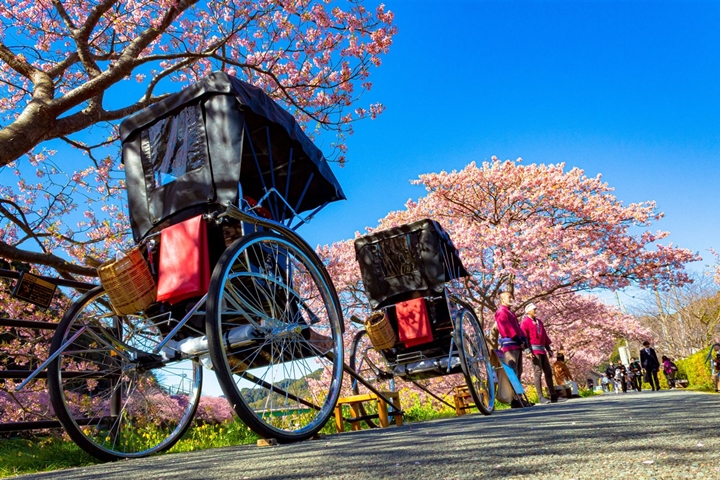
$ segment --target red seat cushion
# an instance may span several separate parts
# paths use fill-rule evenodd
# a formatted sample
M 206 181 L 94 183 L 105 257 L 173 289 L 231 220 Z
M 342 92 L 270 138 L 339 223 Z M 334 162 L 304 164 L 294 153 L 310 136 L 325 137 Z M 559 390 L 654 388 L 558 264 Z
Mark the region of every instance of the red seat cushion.
M 406 347 L 410 347 L 432 341 L 433 337 L 428 314 L 425 302 L 423 298 L 419 298 L 396 304 L 396 314 L 398 321 L 398 332 L 400 341 L 404 342 Z
M 202 214 L 190 219 L 163 229 L 161 233 L 157 301 L 166 301 L 173 304 L 192 297 L 203 295 L 207 292 L 210 278 L 210 272 L 206 223 L 202 220 Z

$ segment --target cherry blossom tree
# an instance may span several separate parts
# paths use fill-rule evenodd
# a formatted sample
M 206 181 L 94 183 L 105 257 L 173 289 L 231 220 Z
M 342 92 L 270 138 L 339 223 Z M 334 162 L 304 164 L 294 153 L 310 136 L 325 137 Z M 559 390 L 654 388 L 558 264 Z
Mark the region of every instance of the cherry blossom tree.
M 651 330 L 643 326 L 635 316 L 622 311 L 617 307 L 609 305 L 593 295 L 572 293 L 574 294 L 551 296 L 537 303 L 538 313 L 545 324 L 555 352 L 561 352 L 565 354 L 566 361 L 576 381 L 582 385 L 588 373 L 598 365 L 606 361 L 612 353 L 618 339 L 638 344 L 653 337 Z
M 515 290 L 516 302 L 514 307 L 519 314 L 530 301 L 536 303 L 551 335 L 568 355 L 576 372 L 583 374 L 609 356 L 617 339 L 644 340 L 651 335 L 633 317 L 606 305 L 591 294 L 599 289 L 617 290 L 631 285 L 663 289 L 690 281 L 683 266 L 700 258 L 688 250 L 659 243 L 668 233 L 644 230 L 662 217 L 653 202 L 625 205 L 612 194 L 612 189 L 598 177 L 588 178 L 580 168 L 566 170 L 564 165 L 524 165 L 519 161 L 502 161 L 494 159 L 479 166 L 472 163 L 462 170 L 421 175 L 414 183 L 426 186 L 427 195 L 415 201 L 408 201 L 404 210 L 388 213 L 371 232 L 427 218 L 437 219 L 450 234 L 470 275 L 465 282 L 465 295 L 483 321 L 486 330 L 491 327 L 499 289 L 508 288 Z M 346 313 L 363 317 L 368 313 L 352 239 L 318 248 L 338 288 Z
M 223 70 L 261 88 L 290 111 L 312 137 L 326 129 L 338 135 L 327 155 L 341 163 L 345 160 L 345 135 L 352 133 L 352 122 L 382 113 L 382 104 L 359 105 L 360 96 L 371 88 L 370 67 L 379 66 L 396 32 L 393 14 L 382 5 L 370 10 L 359 0 L 273 0 L 198 2 L 194 0 L 47 0 L 0 4 L 0 109 L 3 119 L 0 130 L 0 258 L 50 266 L 65 276 L 72 274 L 94 275 L 94 270 L 74 263 L 88 253 L 102 256 L 109 247 L 124 240 L 127 231 L 122 178 L 117 166 L 117 121 L 158 101 L 187 84 L 215 70 Z M 68 154 L 68 145 L 84 156 L 79 161 Z
M 612 194 L 612 188 L 597 177 L 589 178 L 578 167 L 565 171 L 565 165 L 522 165 L 521 161 L 500 161 L 494 158 L 478 167 L 474 162 L 460 171 L 425 174 L 412 183 L 424 185 L 428 194 L 417 201 L 408 201 L 405 210 L 391 213 L 380 221 L 379 230 L 425 217 L 435 218 L 450 232 L 456 246 L 460 249 L 464 264 L 472 273 L 467 285 L 475 305 L 494 311 L 497 292 L 503 287 L 517 290 L 518 308 L 544 298 L 575 292 L 605 289 L 615 290 L 629 286 L 666 288 L 688 282 L 689 278 L 684 269 L 686 263 L 699 260 L 699 256 L 686 249 L 657 243 L 668 236 L 668 232 L 635 231 L 649 227 L 663 216 L 653 201 L 625 205 Z

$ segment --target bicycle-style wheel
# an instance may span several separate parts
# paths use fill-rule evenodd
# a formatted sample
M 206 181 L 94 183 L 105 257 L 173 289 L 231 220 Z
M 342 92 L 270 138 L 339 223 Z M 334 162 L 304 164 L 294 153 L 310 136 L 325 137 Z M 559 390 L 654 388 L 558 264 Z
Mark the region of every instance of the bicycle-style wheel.
M 111 308 L 109 299 L 101 286 L 88 292 L 72 305 L 59 324 L 52 340 L 50 354 L 63 350 L 48 367 L 48 387 L 51 401 L 56 415 L 68 434 L 83 450 L 102 460 L 113 460 L 145 456 L 169 449 L 181 438 L 191 424 L 200 399 L 202 372 L 200 364 L 188 360 L 178 361 L 164 358 L 151 352 L 164 337 L 154 320 L 142 314 L 132 315 L 117 315 Z
M 386 363 L 381 353 L 374 348 L 365 329 L 356 332 L 351 347 L 349 359 L 349 367 L 369 383 L 376 389 L 380 391 L 389 391 L 390 382 L 393 378 L 393 374 L 387 371 Z M 361 383 L 353 379 L 351 385 L 354 395 L 369 393 L 371 392 Z M 379 421 L 374 419 L 366 419 L 365 422 L 370 428 L 379 428 Z M 375 412 L 368 412 L 365 407 L 365 401 L 359 404 L 360 415 L 364 416 Z
M 458 348 L 462 369 L 467 385 L 478 410 L 485 415 L 490 415 L 495 408 L 495 381 L 494 370 L 490 362 L 490 357 L 480 323 L 468 305 L 461 304 L 455 318 L 455 341 Z
M 306 439 L 318 432 L 333 412 L 341 389 L 343 357 L 340 305 L 336 293 L 322 264 L 310 247 L 275 233 L 257 232 L 237 240 L 224 252 L 214 270 L 208 295 L 206 327 L 211 360 L 222 390 L 237 414 L 258 435 L 285 443 Z

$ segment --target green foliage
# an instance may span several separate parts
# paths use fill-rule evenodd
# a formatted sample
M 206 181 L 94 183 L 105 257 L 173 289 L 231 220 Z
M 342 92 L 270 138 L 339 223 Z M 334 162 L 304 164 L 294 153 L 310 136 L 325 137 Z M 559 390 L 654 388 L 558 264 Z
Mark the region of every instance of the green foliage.
M 442 404 L 438 406 L 438 402 L 429 399 L 422 400 L 419 394 L 411 391 L 407 395 L 402 397 L 402 407 L 405 414 L 404 421 L 409 422 L 416 422 L 434 419 L 452 417 L 456 415 L 454 408 L 451 408 L 446 405 Z M 452 403 L 452 398 L 448 398 L 447 402 Z
M 714 391 L 711 381 L 710 367 L 707 358 L 710 346 L 683 359 L 674 362 L 678 368 L 677 377 L 687 379 L 689 383 L 689 388 L 705 391 Z
M 55 436 L 32 439 L 3 439 L 0 443 L 0 477 L 7 477 L 27 473 L 42 471 L 50 471 L 90 465 L 101 462 L 84 452 L 72 442 Z
M 219 424 L 206 424 L 193 426 L 175 446 L 168 453 L 186 452 L 205 449 L 256 443 L 260 437 L 253 432 L 242 422 L 235 418 L 232 420 L 223 422 Z

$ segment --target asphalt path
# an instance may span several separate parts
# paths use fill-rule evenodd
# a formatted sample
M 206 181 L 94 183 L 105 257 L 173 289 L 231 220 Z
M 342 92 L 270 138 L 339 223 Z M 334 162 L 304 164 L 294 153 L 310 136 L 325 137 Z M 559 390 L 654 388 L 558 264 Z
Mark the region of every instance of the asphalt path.
M 667 391 L 603 395 L 522 409 L 499 411 L 490 416 L 475 414 L 455 418 L 415 423 L 403 426 L 330 435 L 323 439 L 270 447 L 240 446 L 122 461 L 87 467 L 19 477 L 25 479 L 215 479 L 313 479 L 317 478 L 346 479 L 409 478 L 416 480 L 470 478 L 595 479 L 720 479 L 720 395 L 675 390 Z

